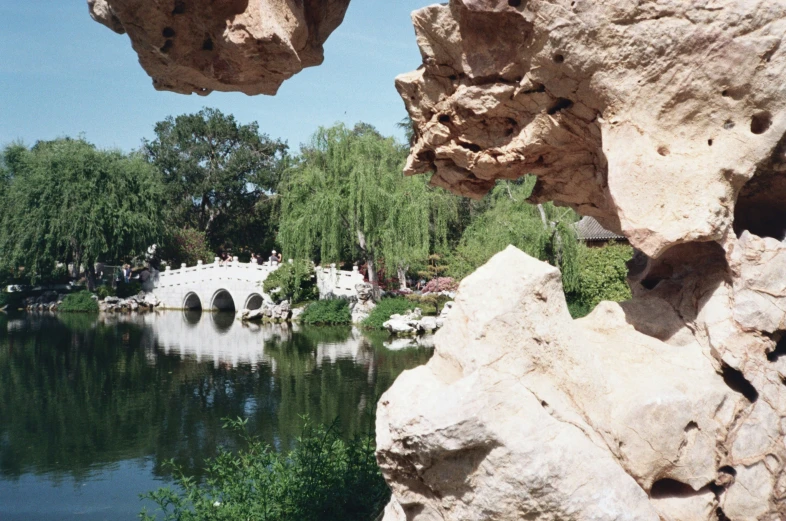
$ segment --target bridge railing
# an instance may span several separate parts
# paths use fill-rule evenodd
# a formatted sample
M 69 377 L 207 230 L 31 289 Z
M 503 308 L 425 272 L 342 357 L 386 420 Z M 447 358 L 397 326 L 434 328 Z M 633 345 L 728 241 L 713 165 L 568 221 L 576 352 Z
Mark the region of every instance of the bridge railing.
M 329 295 L 340 297 L 352 297 L 357 295 L 355 287 L 356 285 L 364 282 L 364 277 L 359 271 L 357 266 L 353 266 L 352 271 L 345 271 L 336 269 L 336 265 L 332 264 L 328 267 L 316 267 L 315 271 L 320 298 L 325 298 Z
M 196 266 L 188 266 L 184 263 L 178 268 L 174 269 L 170 266 L 166 266 L 164 270 L 159 272 L 154 287 L 158 288 L 198 281 L 210 276 L 228 276 L 242 278 L 251 281 L 261 281 L 280 266 L 278 263 L 266 262 L 259 264 L 256 260 L 246 263 L 239 262 L 237 256 L 229 261 L 222 262 L 217 256 L 212 263 L 206 264 L 199 259 Z

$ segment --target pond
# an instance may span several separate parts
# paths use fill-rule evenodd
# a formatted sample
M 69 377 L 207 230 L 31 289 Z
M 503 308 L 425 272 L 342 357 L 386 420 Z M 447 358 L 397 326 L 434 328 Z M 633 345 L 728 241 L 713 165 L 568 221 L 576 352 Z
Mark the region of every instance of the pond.
M 375 402 L 402 371 L 425 363 L 433 351 L 427 347 L 390 350 L 379 336 L 366 336 L 350 328 L 243 325 L 230 314 L 165 312 L 138 316 L 36 315 L 0 316 L 0 521 L 135 520 L 143 504 L 138 495 L 169 483 L 168 459 L 199 477 L 205 458 L 215 455 L 218 446 L 239 443 L 235 436 L 221 428 L 223 418 L 248 417 L 249 429 L 279 451 L 290 448 L 302 425 L 302 415 L 327 424 L 337 419 L 346 437 L 372 429 Z

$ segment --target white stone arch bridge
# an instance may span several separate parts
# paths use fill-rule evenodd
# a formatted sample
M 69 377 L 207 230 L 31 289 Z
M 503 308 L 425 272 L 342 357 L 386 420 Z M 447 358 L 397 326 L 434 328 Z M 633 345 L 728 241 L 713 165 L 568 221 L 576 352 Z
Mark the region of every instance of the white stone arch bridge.
M 196 266 L 190 267 L 183 265 L 178 269 L 167 268 L 156 276 L 144 289 L 153 294 L 162 302 L 162 307 L 169 309 L 196 309 L 226 311 L 235 311 L 243 309 L 258 309 L 266 302 L 271 302 L 270 297 L 263 292 L 262 284 L 269 274 L 278 269 L 279 265 L 267 262 L 260 264 L 253 260 L 248 263 L 240 263 L 235 257 L 232 261 L 221 263 L 217 257 L 212 264 L 205 264 L 200 260 Z M 356 295 L 355 286 L 363 281 L 363 277 L 356 268 L 351 271 L 339 271 L 334 264 L 328 268 L 315 268 L 316 280 L 321 297 L 330 296 L 350 297 Z
M 162 303 L 162 307 L 169 309 L 197 309 L 227 311 L 245 309 L 257 309 L 271 300 L 263 291 L 262 284 L 269 274 L 278 269 L 279 265 L 266 262 L 260 265 L 254 261 L 247 263 L 238 262 L 236 257 L 232 261 L 221 263 L 217 257 L 212 264 L 204 264 L 200 260 L 196 266 L 190 267 L 183 265 L 178 270 L 168 267 L 154 278 L 152 285 L 144 290 L 154 294 Z

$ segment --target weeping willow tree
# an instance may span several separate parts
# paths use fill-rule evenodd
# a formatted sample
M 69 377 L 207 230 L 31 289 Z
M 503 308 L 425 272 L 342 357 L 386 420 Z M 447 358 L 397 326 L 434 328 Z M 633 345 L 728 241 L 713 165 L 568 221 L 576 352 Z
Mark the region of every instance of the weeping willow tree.
M 358 260 L 367 264 L 369 280 L 376 285 L 378 268 L 383 259 L 388 268 L 395 267 L 400 281 L 406 281 L 405 272 L 411 262 L 425 259 L 433 248 L 446 244 L 449 224 L 457 219 L 457 198 L 439 189 L 430 187 L 422 176 L 407 178 L 401 174 L 407 151 L 392 138 L 382 137 L 372 126 L 361 124 L 352 129 L 340 124 L 329 128 L 320 128 L 313 136 L 309 144 L 303 147 L 300 156 L 280 186 L 281 210 L 278 239 L 288 256 L 317 259 L 323 263 Z
M 20 145 L 11 145 L 3 151 L 5 168 L 11 173 L 0 210 L 0 264 L 13 269 L 23 266 L 33 282 L 52 271 L 56 262 L 73 263 L 78 277 L 81 264 L 85 266 L 89 289 L 94 289 L 95 281 L 94 265 L 98 260 L 112 261 L 142 252 L 160 237 L 162 217 L 163 190 L 157 172 L 138 155 L 128 155 L 115 151 L 103 151 L 82 140 L 66 138 L 39 142 L 30 149 Z
M 528 176 L 517 182 L 501 181 L 488 196 L 490 200 L 488 209 L 475 218 L 465 230 L 456 248 L 449 257 L 449 275 L 458 278 L 463 278 L 488 261 L 491 257 L 511 244 L 532 256 L 561 268 L 564 288 L 567 293 L 576 290 L 579 283 L 578 242 L 572 225 L 577 219 L 577 215 L 571 209 L 558 207 L 550 203 L 535 205 L 526 202 L 537 180 L 532 176 Z

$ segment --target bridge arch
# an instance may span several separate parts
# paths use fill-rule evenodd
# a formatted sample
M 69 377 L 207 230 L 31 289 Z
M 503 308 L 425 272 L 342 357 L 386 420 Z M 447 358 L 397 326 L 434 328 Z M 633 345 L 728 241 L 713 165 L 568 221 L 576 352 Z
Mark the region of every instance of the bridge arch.
M 234 311 L 237 309 L 233 298 L 229 291 L 225 289 L 220 289 L 215 292 L 211 300 L 211 309 L 222 311 Z
M 264 302 L 263 296 L 258 293 L 253 293 L 249 295 L 244 306 L 244 309 L 255 310 L 261 308 Z
M 194 310 L 198 309 L 202 310 L 202 304 L 201 300 L 198 295 L 194 292 L 190 292 L 186 294 L 183 303 L 183 309 L 190 309 Z

